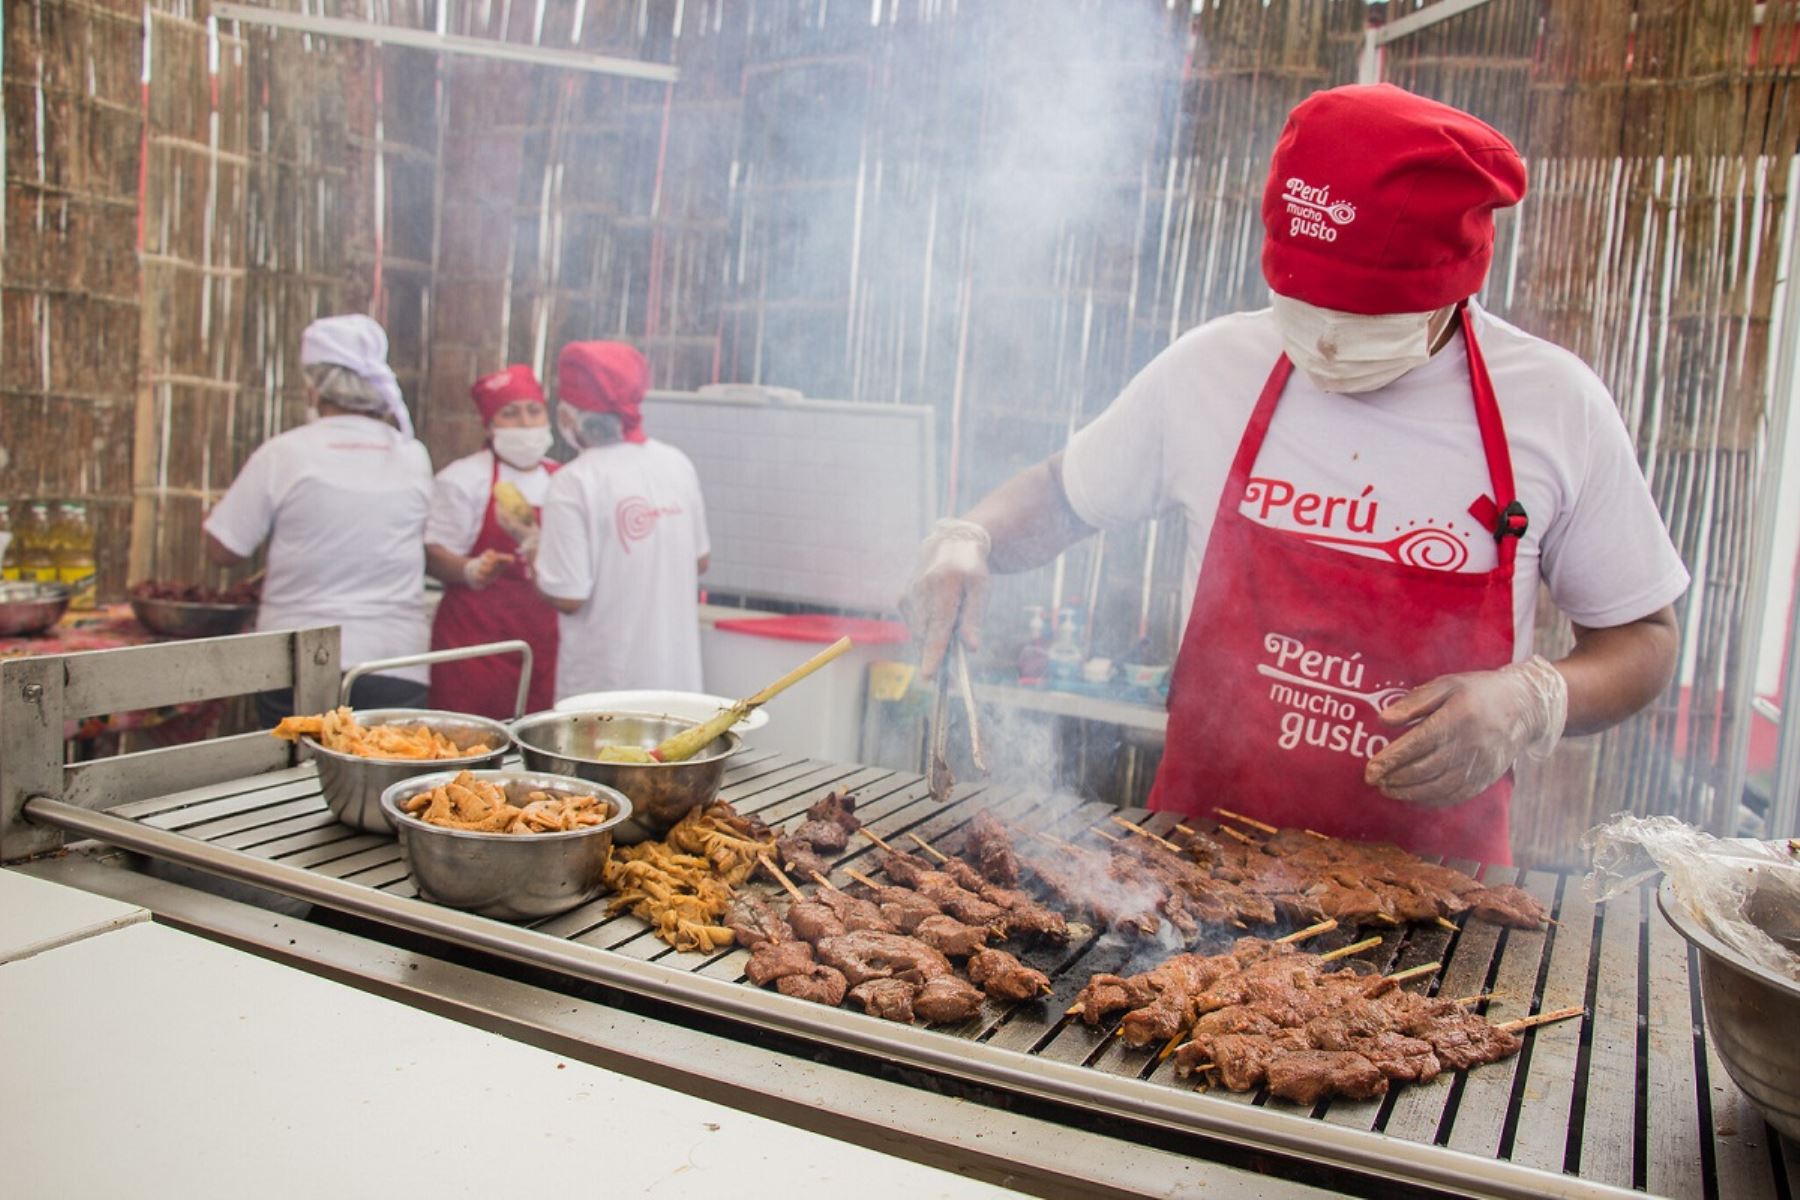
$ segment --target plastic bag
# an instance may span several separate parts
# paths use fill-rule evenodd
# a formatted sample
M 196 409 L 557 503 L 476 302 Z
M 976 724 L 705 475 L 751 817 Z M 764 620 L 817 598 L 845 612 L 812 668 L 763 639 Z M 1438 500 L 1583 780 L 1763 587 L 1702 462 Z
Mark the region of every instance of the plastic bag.
M 1583 836 L 1582 846 L 1590 852 L 1593 868 L 1584 882 L 1585 894 L 1600 903 L 1636 886 L 1660 871 L 1668 878 L 1678 899 L 1713 935 L 1757 965 L 1800 982 L 1800 953 L 1768 932 L 1771 912 L 1784 916 L 1776 931 L 1791 939 L 1800 929 L 1800 842 L 1716 838 L 1668 816 L 1644 817 L 1620 814 Z M 1754 895 L 1760 923 L 1752 919 L 1747 907 Z

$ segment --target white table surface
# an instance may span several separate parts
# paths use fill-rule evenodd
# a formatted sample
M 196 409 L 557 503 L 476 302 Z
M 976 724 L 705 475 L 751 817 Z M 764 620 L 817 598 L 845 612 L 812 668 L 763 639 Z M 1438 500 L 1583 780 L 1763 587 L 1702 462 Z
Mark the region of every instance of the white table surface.
M 149 915 L 144 909 L 7 870 L 0 870 L 0 964 L 22 959 L 89 936 L 148 920 Z
M 0 965 L 0 1160 L 8 1196 L 352 1197 L 449 1196 L 721 1196 L 994 1197 L 1012 1193 L 568 1059 L 153 923 L 118 923 L 138 911 L 57 885 L 0 871 L 0 927 L 13 943 L 49 930 L 110 928 Z

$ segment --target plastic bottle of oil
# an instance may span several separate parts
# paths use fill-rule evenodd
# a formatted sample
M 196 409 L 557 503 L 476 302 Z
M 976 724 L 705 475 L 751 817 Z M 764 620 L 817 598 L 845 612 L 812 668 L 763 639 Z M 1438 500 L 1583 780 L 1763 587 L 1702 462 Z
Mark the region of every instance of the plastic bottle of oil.
M 22 543 L 19 565 L 21 579 L 31 582 L 55 583 L 57 579 L 57 566 L 51 540 L 52 535 L 49 505 L 43 502 L 34 502 L 30 505 L 28 522 L 20 532 Z
M 0 552 L 0 580 L 13 581 L 18 578 L 17 553 L 9 503 L 0 502 L 0 544 L 4 545 Z
M 66 502 L 61 505 L 53 542 L 58 581 L 71 590 L 70 608 L 91 610 L 96 604 L 97 563 L 95 554 L 96 536 L 84 502 Z

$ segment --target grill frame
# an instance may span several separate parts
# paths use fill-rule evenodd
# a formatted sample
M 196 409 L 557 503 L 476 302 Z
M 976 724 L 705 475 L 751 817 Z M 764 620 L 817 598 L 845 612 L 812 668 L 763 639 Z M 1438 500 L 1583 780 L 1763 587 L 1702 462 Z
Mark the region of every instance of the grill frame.
M 629 915 L 603 919 L 604 899 L 523 930 L 416 901 L 392 839 L 339 827 L 324 806 L 309 766 L 92 812 L 46 799 L 26 803 L 32 820 L 558 973 L 995 1089 L 1106 1112 L 1114 1116 L 1451 1194 L 1489 1196 L 1616 1196 L 1639 1183 L 1659 1195 L 1777 1197 L 1781 1176 L 1795 1183 L 1793 1147 L 1779 1146 L 1706 1048 L 1688 949 L 1642 893 L 1620 898 L 1596 914 L 1571 876 L 1488 867 L 1489 881 L 1515 882 L 1555 902 L 1559 926 L 1532 934 L 1470 922 L 1460 934 L 1425 926 L 1394 936 L 1370 956 L 1374 966 L 1390 971 L 1443 957 L 1447 967 L 1433 980 L 1453 994 L 1526 985 L 1539 1002 L 1511 993 L 1502 1017 L 1586 1001 L 1590 1017 L 1534 1031 L 1522 1056 L 1367 1105 L 1325 1105 L 1310 1114 L 1263 1096 L 1192 1092 L 1167 1086 L 1172 1063 L 1137 1077 L 1154 1058 L 1062 1016 L 1091 970 L 1112 969 L 1114 952 L 1098 942 L 1022 956 L 1051 972 L 1057 993 L 1039 1006 L 992 1007 L 974 1027 L 940 1031 L 900 1027 L 847 1011 L 823 1009 L 738 983 L 744 952 L 678 956 Z M 950 852 L 962 824 L 982 807 L 1029 825 L 1071 835 L 1120 809 L 1069 798 L 964 785 L 940 808 L 915 774 L 752 752 L 733 765 L 722 796 L 775 824 L 791 818 L 835 786 L 856 791 L 870 826 L 890 840 L 910 829 Z M 834 877 L 869 862 L 870 848 L 859 842 L 835 863 Z M 1363 935 L 1341 929 L 1317 942 L 1324 949 Z M 1159 831 L 1173 821 L 1125 809 Z

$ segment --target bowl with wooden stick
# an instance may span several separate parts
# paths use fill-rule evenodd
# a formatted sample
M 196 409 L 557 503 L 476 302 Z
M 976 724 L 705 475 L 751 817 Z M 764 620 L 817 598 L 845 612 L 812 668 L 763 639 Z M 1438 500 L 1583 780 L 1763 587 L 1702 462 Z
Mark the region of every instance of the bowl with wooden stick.
M 533 770 L 577 777 L 618 789 L 633 802 L 633 816 L 614 831 L 615 841 L 624 845 L 664 835 L 692 809 L 711 803 L 719 791 L 729 759 L 742 748 L 742 740 L 730 729 L 757 708 L 849 650 L 852 641 L 845 637 L 751 697 L 732 703 L 704 722 L 694 723 L 652 713 L 600 711 L 534 713 L 513 723 L 510 730 L 526 765 Z

